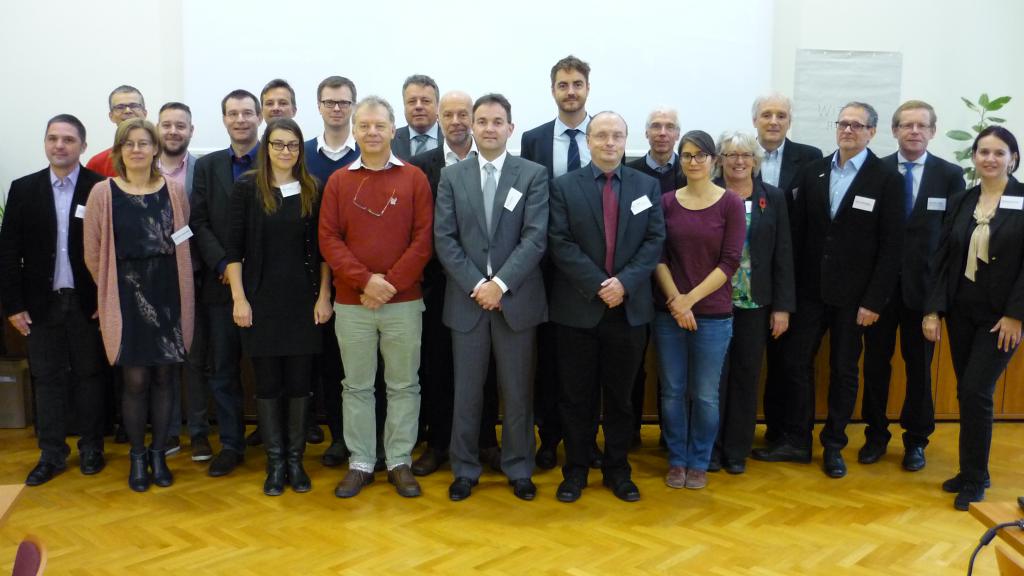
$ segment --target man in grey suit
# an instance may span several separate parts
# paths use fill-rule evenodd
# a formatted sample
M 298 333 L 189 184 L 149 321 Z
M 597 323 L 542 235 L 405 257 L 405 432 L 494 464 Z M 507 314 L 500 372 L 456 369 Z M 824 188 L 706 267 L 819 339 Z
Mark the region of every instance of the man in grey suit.
M 392 150 L 400 159 L 407 160 L 416 155 L 435 149 L 441 144 L 443 136 L 438 121 L 439 90 L 435 81 L 429 76 L 417 74 L 408 77 L 403 84 L 402 93 L 406 120 L 408 125 L 398 129 L 392 142 Z
M 442 169 L 435 209 L 435 251 L 448 276 L 442 321 L 451 328 L 455 365 L 455 403 L 450 454 L 454 478 L 448 493 L 453 502 L 467 498 L 481 473 L 478 446 L 484 384 L 492 351 L 496 362 L 497 380 L 504 403 L 501 463 L 517 498 L 531 501 L 537 493 L 532 481 L 534 440 L 531 385 L 536 354 L 536 326 L 547 319 L 545 291 L 539 263 L 546 250 L 548 215 L 548 179 L 544 166 L 507 154 L 506 144 L 514 129 L 509 101 L 500 94 L 485 94 L 473 104 L 473 132 L 479 156 Z

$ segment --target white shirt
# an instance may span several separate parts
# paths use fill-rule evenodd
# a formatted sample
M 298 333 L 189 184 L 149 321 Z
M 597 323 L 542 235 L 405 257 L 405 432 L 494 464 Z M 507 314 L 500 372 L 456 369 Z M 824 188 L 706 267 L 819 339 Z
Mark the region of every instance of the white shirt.
M 404 163 L 392 152 L 383 169 L 388 169 L 394 166 L 404 166 Z M 347 170 L 355 170 L 364 168 L 362 161 L 363 157 L 361 156 L 347 166 Z M 367 167 L 366 169 L 371 169 Z
M 488 163 L 495 167 L 494 177 L 496 185 L 500 180 L 503 165 L 508 155 L 507 150 L 494 160 L 489 161 L 478 155 L 480 180 L 481 184 L 481 191 L 483 190 L 484 184 L 487 178 L 487 172 L 484 168 Z M 487 268 L 487 275 L 501 288 L 503 295 L 508 289 L 507 285 L 499 278 L 493 275 L 493 270 L 491 266 L 489 253 L 488 255 Z M 476 285 L 476 289 L 488 279 L 483 277 Z
M 927 150 L 917 160 L 913 161 L 912 173 L 913 181 L 913 198 L 915 204 L 918 195 L 922 177 L 924 165 L 928 156 Z M 905 175 L 906 169 L 904 164 L 909 161 L 903 156 L 902 152 L 897 152 L 897 157 L 898 169 L 901 175 Z
M 443 148 L 445 163 L 445 167 L 450 166 L 462 160 L 449 146 L 446 139 L 443 141 Z M 471 146 L 465 159 L 478 155 L 478 151 L 474 140 L 471 137 Z
M 782 143 L 776 150 L 770 152 L 762 148 L 764 155 L 760 168 L 762 180 L 767 183 L 778 188 L 781 171 L 781 164 L 785 143 L 784 139 Z
M 552 167 L 554 177 L 559 177 L 567 172 L 569 145 L 569 137 L 564 132 L 570 128 L 557 117 L 554 121 L 554 127 Z M 576 128 L 580 132 L 575 137 L 580 153 L 580 167 L 586 166 L 591 160 L 591 155 L 586 143 L 586 130 L 590 120 L 589 114 Z
M 356 143 L 350 129 L 348 137 L 342 146 L 336 149 L 332 149 L 327 143 L 323 133 L 317 137 L 317 149 L 323 153 L 327 157 L 333 161 L 338 161 L 351 151 L 355 149 Z

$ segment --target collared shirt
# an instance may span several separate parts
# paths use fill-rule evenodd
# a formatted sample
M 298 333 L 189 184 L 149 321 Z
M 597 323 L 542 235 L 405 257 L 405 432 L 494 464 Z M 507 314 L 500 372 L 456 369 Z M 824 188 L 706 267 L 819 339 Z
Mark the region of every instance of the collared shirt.
M 621 175 L 622 167 L 621 162 L 612 172 L 612 187 L 616 200 L 620 198 L 620 193 L 622 176 Z M 594 177 L 596 189 L 602 196 L 605 183 L 604 174 L 606 173 L 594 164 L 591 163 L 592 172 Z
M 772 185 L 778 187 L 781 173 L 781 165 L 785 144 L 785 139 L 777 149 L 771 151 L 763 150 L 764 154 L 760 169 L 762 181 Z
M 503 166 L 508 154 L 506 150 L 498 157 L 493 160 L 489 161 L 481 156 L 477 155 L 479 163 L 479 172 L 481 180 L 481 190 L 483 189 L 487 176 L 487 172 L 483 167 L 489 163 L 495 167 L 494 177 L 496 185 L 500 180 Z M 487 268 L 486 272 L 488 277 L 493 280 L 501 289 L 503 294 L 508 291 L 507 285 L 496 276 L 494 276 L 490 261 L 490 257 L 488 254 Z M 488 278 L 483 278 L 477 283 L 477 287 L 487 281 Z
M 555 178 L 567 172 L 569 145 L 569 137 L 564 132 L 570 128 L 557 117 L 554 121 L 554 130 L 552 167 Z M 591 162 L 590 150 L 587 146 L 585 133 L 590 121 L 589 114 L 576 128 L 579 132 L 575 137 L 580 153 L 580 167 L 584 166 Z
M 176 166 L 170 167 L 165 167 L 162 163 L 162 159 L 158 159 L 158 169 L 163 176 L 167 179 L 176 182 L 184 191 L 185 185 L 188 159 L 188 155 L 186 152 L 182 157 L 180 162 Z
M 404 164 L 395 154 L 391 153 L 389 159 L 382 170 L 386 170 L 394 166 L 404 166 Z M 364 166 L 362 162 L 363 158 L 362 155 L 346 167 L 348 170 L 353 171 L 364 168 L 368 170 L 373 170 Z
M 474 139 L 471 138 L 471 145 L 470 149 L 467 153 L 466 158 L 459 158 L 458 154 L 453 151 L 448 144 L 446 138 L 443 142 L 443 147 L 445 163 L 445 167 L 450 166 L 464 159 L 468 159 L 472 156 L 478 156 L 478 151 Z
M 231 156 L 232 166 L 233 181 L 237 181 L 242 174 L 255 167 L 256 158 L 260 144 L 257 140 L 256 145 L 244 155 L 240 157 L 235 156 L 233 148 L 229 148 L 229 152 Z
M 317 149 L 321 152 L 328 158 L 336 162 L 342 158 L 351 151 L 355 149 L 356 143 L 350 130 L 348 137 L 342 146 L 336 149 L 331 148 L 327 143 L 323 133 L 317 136 Z
M 410 154 L 416 154 L 417 144 L 415 138 L 420 135 L 424 135 L 428 137 L 420 153 L 423 153 L 435 149 L 439 144 L 437 137 L 438 127 L 437 121 L 424 132 L 420 132 L 418 131 L 410 125 L 409 127 L 410 145 Z
M 868 152 L 866 148 L 847 161 L 844 166 L 839 167 L 839 151 L 835 152 L 831 163 L 830 188 L 830 206 L 832 219 L 834 218 L 852 182 L 856 176 L 867 157 Z
M 56 215 L 57 231 L 56 242 L 57 252 L 52 287 L 54 291 L 63 288 L 75 288 L 74 279 L 69 256 L 69 230 L 73 199 L 74 193 L 80 173 L 80 168 L 77 164 L 70 174 L 62 179 L 55 174 L 51 167 L 50 178 Z
M 672 170 L 677 158 L 677 154 L 674 151 L 668 162 L 664 164 L 658 164 L 651 153 L 649 151 L 645 157 L 645 161 L 648 167 L 660 174 L 666 173 Z
M 919 158 L 913 161 L 912 171 L 913 183 L 913 199 L 915 203 L 918 195 L 923 174 L 924 165 L 928 157 L 927 150 Z M 905 175 L 906 170 L 905 163 L 910 161 L 905 158 L 902 153 L 897 151 L 897 159 L 898 169 L 901 175 Z

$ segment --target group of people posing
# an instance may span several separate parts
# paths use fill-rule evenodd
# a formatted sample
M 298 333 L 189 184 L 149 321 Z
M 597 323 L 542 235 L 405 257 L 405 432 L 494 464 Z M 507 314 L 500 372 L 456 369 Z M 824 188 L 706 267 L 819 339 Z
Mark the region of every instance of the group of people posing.
M 587 112 L 590 66 L 570 55 L 550 69 L 557 118 L 523 133 L 519 157 L 506 151 L 514 129 L 511 103 L 501 94 L 441 93 L 429 76 L 410 75 L 402 89 L 407 127 L 396 129 L 394 108 L 376 95 L 358 100 L 352 80 L 329 76 L 316 89 L 324 131 L 307 141 L 295 120 L 295 91 L 283 80 L 270 81 L 259 96 L 235 89 L 220 102 L 230 147 L 196 158 L 187 151 L 193 129 L 188 105 L 167 102 L 152 125 L 141 92 L 122 85 L 108 97 L 115 144 L 81 167 L 87 132 L 77 117 L 62 113 L 48 121 L 44 141 L 49 167 L 12 182 L 0 234 L 0 301 L 11 324 L 26 337 L 36 393 L 40 459 L 25 483 L 41 485 L 67 468 L 68 394 L 74 399 L 82 474 L 103 470 L 104 354 L 121 379 L 121 419 L 131 445 L 128 485 L 137 492 L 174 483 L 165 457 L 179 434 L 183 374 L 193 460 L 210 460 L 209 475 L 225 476 L 244 462 L 246 445 L 263 443 L 267 460 L 265 494 L 312 489 L 303 462 L 307 439 L 316 431 L 313 398 L 321 399 L 333 439 L 321 462 L 349 467 L 334 493 L 353 498 L 383 470 L 401 496 L 420 496 L 418 480 L 450 460 L 452 501 L 468 499 L 487 465 L 505 474 L 516 498 L 535 499 L 534 469 L 557 466 L 557 446 L 565 441 L 558 501 L 578 501 L 593 467 L 618 499 L 639 500 L 627 454 L 639 437 L 647 341 L 657 348 L 661 430 L 668 454 L 664 483 L 673 488 L 704 489 L 710 471 L 745 472 L 747 456 L 766 461 L 810 462 L 814 416 L 813 362 L 823 337 L 830 334 L 828 417 L 820 435 L 823 471 L 835 479 L 848 473 L 842 454 L 859 386 L 858 360 L 864 352 L 864 465 L 880 461 L 890 441 L 886 408 L 897 332 L 906 366 L 907 392 L 901 416 L 905 470 L 921 470 L 934 420 L 929 366 L 945 317 L 956 378 L 961 421 L 959 473 L 943 484 L 959 510 L 985 497 L 995 383 L 1020 343 L 1024 304 L 1024 188 L 1011 176 L 1021 158 L 1015 137 L 1001 126 L 983 129 L 972 146 L 979 182 L 967 191 L 961 169 L 926 151 L 937 130 L 933 107 L 915 99 L 898 107 L 890 124 L 900 150 L 880 159 L 868 147 L 879 126 L 873 106 L 853 101 L 839 110 L 833 154 L 789 140 L 790 101 L 778 93 L 756 99 L 751 110 L 754 132 L 682 132 L 676 110 L 658 107 L 645 121 L 649 152 L 626 164 L 627 122 L 615 111 Z M 242 351 L 254 364 L 258 432 L 245 439 L 239 369 Z M 753 449 L 761 365 L 767 352 L 765 446 Z M 210 392 L 215 404 L 221 451 L 213 458 L 206 409 Z M 495 437 L 498 391 L 502 401 L 500 445 Z M 421 439 L 427 445 L 414 462 L 411 452 Z

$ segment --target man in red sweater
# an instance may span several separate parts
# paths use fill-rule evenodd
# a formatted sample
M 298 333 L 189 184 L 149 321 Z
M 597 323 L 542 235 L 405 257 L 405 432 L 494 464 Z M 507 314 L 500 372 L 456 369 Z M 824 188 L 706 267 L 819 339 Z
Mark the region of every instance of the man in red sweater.
M 319 234 L 321 252 L 334 273 L 336 331 L 345 372 L 343 383 L 343 424 L 345 440 L 351 453 L 349 470 L 335 492 L 338 497 L 347 498 L 357 495 L 363 486 L 372 483 L 376 454 L 374 383 L 378 353 L 383 357 L 388 403 L 384 437 L 388 478 L 402 497 L 420 496 L 420 487 L 410 469 L 411 453 L 417 436 L 420 399 L 418 382 L 423 304 L 420 282 L 432 250 L 433 198 L 427 178 L 418 168 L 404 163 L 391 153 L 391 141 L 395 134 L 393 109 L 385 100 L 371 95 L 359 102 L 354 113 L 354 137 L 363 155 L 347 167 L 334 172 L 327 182 L 321 206 Z
M 147 118 L 147 113 L 143 96 L 137 88 L 127 85 L 121 85 L 114 89 L 108 97 L 109 112 L 108 116 L 115 127 L 124 120 L 135 118 Z M 111 155 L 112 148 L 108 147 L 92 157 L 86 165 L 88 169 L 107 177 L 116 177 L 117 175 L 113 167 Z

